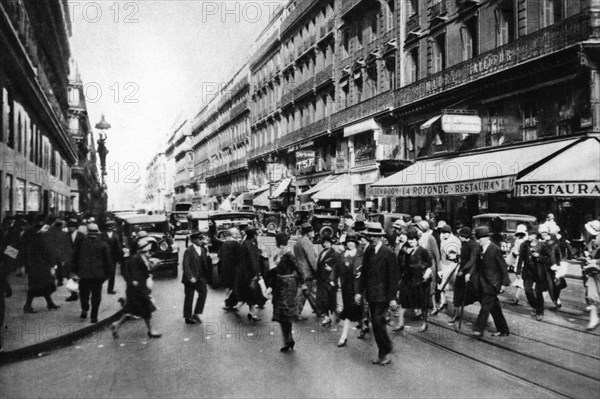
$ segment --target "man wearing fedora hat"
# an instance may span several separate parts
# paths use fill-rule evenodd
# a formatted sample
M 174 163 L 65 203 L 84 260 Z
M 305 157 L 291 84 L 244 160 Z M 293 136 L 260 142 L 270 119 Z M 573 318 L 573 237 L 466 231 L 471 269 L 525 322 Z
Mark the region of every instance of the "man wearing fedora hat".
M 358 282 L 358 288 L 355 297 L 356 304 L 361 302 L 363 292 L 369 305 L 372 321 L 374 336 L 379 350 L 377 359 L 373 361 L 373 364 L 385 365 L 391 363 L 390 353 L 394 348 L 387 332 L 386 316 L 389 309 L 397 310 L 397 304 L 395 298 L 399 280 L 397 259 L 393 250 L 382 243 L 382 239 L 386 234 L 380 223 L 374 223 L 366 228 L 365 234 L 371 239 L 371 246 L 364 254 L 362 272 Z
M 207 281 L 210 271 L 210 262 L 205 245 L 206 234 L 202 232 L 196 231 L 190 235 L 191 245 L 185 250 L 182 263 L 183 265 L 182 282 L 184 285 L 184 301 L 183 314 L 186 324 L 198 324 L 202 322 L 200 316 L 203 312 L 207 295 Z M 193 314 L 192 313 L 192 307 L 195 291 L 198 295 Z
M 499 246 L 492 242 L 490 237 L 492 233 L 487 226 L 480 226 L 475 229 L 475 236 L 481 248 L 480 257 L 479 261 L 474 265 L 465 277 L 466 282 L 470 281 L 472 275 L 478 290 L 481 304 L 481 308 L 476 321 L 473 327 L 472 336 L 476 338 L 482 337 L 489 315 L 491 314 L 497 330 L 492 336 L 509 336 L 509 328 L 502 311 L 497 295 L 503 291 L 503 286 L 508 286 L 510 282 L 508 275 L 507 266 L 504 260 L 502 252 Z
M 102 240 L 108 244 L 111 255 L 112 270 L 108 281 L 107 293 L 111 295 L 117 293 L 114 289 L 115 281 L 115 275 L 117 266 L 121 264 L 123 259 L 123 252 L 121 239 L 115 231 L 116 224 L 114 220 L 109 220 L 104 223 L 105 231 L 101 235 Z
M 304 276 L 304 285 L 299 286 L 297 301 L 299 310 L 298 317 L 298 321 L 305 320 L 301 315 L 303 309 L 307 300 L 313 311 L 318 312 L 316 304 L 316 284 L 314 280 L 316 273 L 316 256 L 314 244 L 311 242 L 314 237 L 314 232 L 310 223 L 306 222 L 299 227 L 301 235 L 294 246 L 294 254 L 301 270 Z
M 69 218 L 67 221 L 67 225 L 69 240 L 70 247 L 69 254 L 69 260 L 66 266 L 67 274 L 70 278 L 73 273 L 73 269 L 78 263 L 82 244 L 85 238 L 85 234 L 78 230 L 79 225 L 79 221 L 75 218 Z M 66 300 L 67 302 L 76 301 L 79 299 L 78 292 L 72 292 L 70 296 Z

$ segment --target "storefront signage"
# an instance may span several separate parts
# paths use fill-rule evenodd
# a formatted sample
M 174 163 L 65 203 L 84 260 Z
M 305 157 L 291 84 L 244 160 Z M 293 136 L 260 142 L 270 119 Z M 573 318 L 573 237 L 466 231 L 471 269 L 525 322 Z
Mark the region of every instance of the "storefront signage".
M 330 203 L 330 207 L 336 209 L 341 208 L 342 206 L 342 202 L 340 201 L 331 201 Z
M 577 183 L 518 183 L 516 190 L 516 195 L 520 197 L 526 197 L 533 196 L 537 197 L 552 196 L 579 197 L 600 197 L 600 182 L 581 182 Z
M 309 141 L 308 141 L 291 146 L 290 145 L 289 152 L 297 151 L 297 150 L 313 146 L 314 142 L 311 140 Z
M 373 196 L 380 197 L 393 196 L 391 197 L 408 196 L 406 197 L 415 196 L 419 197 L 440 196 L 467 195 L 490 193 L 505 191 L 509 191 L 513 190 L 515 178 L 512 176 L 508 177 L 466 182 L 446 183 L 423 185 L 407 185 L 388 187 L 383 187 L 371 186 L 368 190 L 368 194 Z
M 481 131 L 481 118 L 476 115 L 460 115 L 444 114 L 442 117 L 442 130 L 447 133 L 475 134 L 479 134 Z
M 378 180 L 379 174 L 378 170 L 372 170 L 374 171 L 359 173 L 353 173 L 352 176 L 352 184 L 354 185 L 369 184 L 373 183 Z
M 314 158 L 315 156 L 315 151 L 313 150 L 299 150 L 297 151 L 296 152 L 296 158 L 297 160 L 309 158 Z

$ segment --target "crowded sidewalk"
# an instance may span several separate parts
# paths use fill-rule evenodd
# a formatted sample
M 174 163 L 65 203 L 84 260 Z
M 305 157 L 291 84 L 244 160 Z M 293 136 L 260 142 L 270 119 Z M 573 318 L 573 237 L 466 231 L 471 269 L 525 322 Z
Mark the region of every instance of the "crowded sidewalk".
M 23 309 L 27 296 L 27 279 L 26 275 L 19 277 L 15 273 L 11 273 L 8 279 L 14 294 L 6 300 L 5 324 L 3 328 L 3 352 L 0 352 L 0 360 L 8 359 L 14 357 L 23 357 L 34 355 L 36 351 L 41 354 L 56 347 L 66 345 L 95 331 L 100 330 L 120 314 L 121 306 L 119 299 L 125 296 L 125 283 L 121 276 L 117 274 L 115 286 L 116 294 L 110 296 L 106 292 L 106 282 L 103 288 L 97 323 L 91 323 L 89 316 L 86 320 L 80 319 L 81 309 L 80 301 L 65 302 L 71 293 L 63 286 L 57 287 L 57 291 L 52 294 L 53 301 L 61 308 L 49 311 L 43 298 L 38 298 L 33 302 L 34 314 L 25 313 Z

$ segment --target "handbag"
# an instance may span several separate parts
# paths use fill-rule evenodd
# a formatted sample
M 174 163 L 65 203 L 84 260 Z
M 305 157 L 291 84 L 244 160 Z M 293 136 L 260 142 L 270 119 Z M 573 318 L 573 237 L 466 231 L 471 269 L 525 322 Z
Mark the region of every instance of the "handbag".
M 257 304 L 262 306 L 267 300 L 267 299 L 263 293 L 263 291 L 260 282 L 258 282 L 262 280 L 264 285 L 264 281 L 261 277 L 261 279 L 257 278 L 253 278 L 250 283 L 249 290 L 251 294 L 254 298 L 256 303 Z M 266 285 L 265 287 L 265 292 L 266 290 Z
M 77 281 L 72 278 L 71 278 L 67 280 L 65 287 L 69 292 L 76 293 L 79 291 L 79 286 Z
M 268 298 L 268 292 L 265 281 L 264 280 L 261 275 L 258 281 L 259 284 L 262 292 L 262 295 L 266 298 Z

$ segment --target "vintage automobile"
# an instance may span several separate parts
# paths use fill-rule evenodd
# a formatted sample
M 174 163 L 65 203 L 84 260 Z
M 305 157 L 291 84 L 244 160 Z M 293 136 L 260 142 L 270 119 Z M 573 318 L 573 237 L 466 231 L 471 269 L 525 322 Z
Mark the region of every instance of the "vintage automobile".
M 214 288 L 218 287 L 220 280 L 220 272 L 218 254 L 223 238 L 223 232 L 235 226 L 241 231 L 245 230 L 249 226 L 254 226 L 256 217 L 255 212 L 235 211 L 208 211 L 206 212 L 189 212 L 188 219 L 193 230 L 204 231 L 208 231 L 210 239 L 209 249 L 209 253 L 212 263 L 212 271 L 209 282 Z M 189 244 L 189 235 L 186 239 L 186 248 Z
M 311 212 L 307 210 L 300 210 L 294 212 L 294 222 L 295 226 L 299 226 L 304 223 L 310 221 L 311 216 Z
M 190 230 L 188 221 L 187 216 L 190 211 L 192 207 L 192 203 L 185 202 L 181 202 L 175 204 L 172 211 L 169 216 L 169 221 L 171 225 L 172 233 L 173 236 L 178 235 L 186 235 L 190 233 Z
M 276 234 L 277 230 L 282 228 L 282 216 L 280 212 L 264 212 L 262 215 L 262 224 L 265 229 L 267 234 L 274 235 Z
M 411 216 L 407 214 L 403 213 L 371 213 L 366 216 L 366 221 L 371 222 L 379 222 L 386 232 L 391 232 L 393 228 L 392 227 L 395 221 L 399 219 L 403 219 L 405 217 L 411 218 Z
M 192 211 L 187 214 L 187 219 L 190 230 L 201 231 L 205 231 L 209 230 L 209 211 Z
M 315 237 L 314 241 L 318 243 L 323 235 L 329 235 L 335 237 L 337 237 L 339 231 L 340 217 L 332 215 L 314 215 L 311 221 L 312 226 L 315 233 Z
M 519 214 L 495 213 L 485 213 L 473 217 L 473 229 L 480 226 L 485 226 L 489 227 L 493 234 L 501 234 L 501 247 L 504 253 L 507 253 L 510 249 L 514 240 L 514 235 L 516 231 L 517 225 L 522 224 L 526 225 L 528 229 L 531 227 L 536 227 L 538 224 L 537 220 L 534 216 Z
M 116 218 L 117 224 L 117 230 L 122 238 L 125 257 L 132 256 L 135 249 L 135 244 L 139 231 L 145 231 L 154 242 L 151 248 L 151 258 L 155 265 L 154 272 L 159 273 L 164 272 L 169 274 L 173 277 L 177 277 L 178 273 L 178 249 L 169 233 L 169 223 L 167 219 L 164 215 L 126 215 Z

